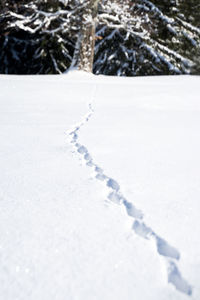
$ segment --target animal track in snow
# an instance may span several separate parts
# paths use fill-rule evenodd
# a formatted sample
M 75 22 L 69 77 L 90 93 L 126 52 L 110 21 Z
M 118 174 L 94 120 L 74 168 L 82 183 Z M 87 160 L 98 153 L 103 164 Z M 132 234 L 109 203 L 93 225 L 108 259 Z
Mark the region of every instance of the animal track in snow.
M 178 251 L 173 247 L 168 244 L 164 239 L 160 237 L 149 227 L 145 225 L 146 224 L 137 220 L 133 223 L 133 227 L 132 227 L 136 234 L 146 239 L 150 239 L 151 238 L 155 240 L 156 247 L 159 254 L 166 257 L 171 258 L 178 260 L 180 259 L 180 255 Z
M 122 196 L 118 193 L 115 191 L 113 191 L 109 193 L 108 198 L 109 200 L 117 204 L 121 204 L 122 202 Z
M 190 296 L 192 295 L 192 289 L 191 287 L 182 276 L 175 262 L 180 259 L 180 254 L 178 250 L 173 247 L 166 241 L 158 235 L 148 226 L 143 222 L 143 215 L 142 211 L 138 209 L 130 202 L 124 197 L 120 190 L 120 186 L 118 182 L 112 178 L 103 173 L 105 171 L 94 162 L 92 157 L 88 150 L 85 146 L 78 143 L 78 132 L 90 119 L 94 111 L 91 104 L 89 104 L 89 112 L 80 124 L 76 125 L 74 129 L 69 133 L 70 138 L 70 142 L 75 146 L 77 154 L 81 155 L 87 166 L 93 168 L 95 173 L 95 178 L 105 183 L 105 184 L 108 189 L 108 194 L 107 198 L 112 202 L 119 205 L 123 205 L 125 209 L 128 216 L 134 219 L 132 230 L 138 235 L 143 238 L 147 240 L 153 240 L 157 253 L 165 259 L 167 264 L 167 268 L 168 282 L 174 285 L 175 288 L 179 291 Z
M 191 286 L 187 283 L 185 279 L 183 279 L 181 274 L 176 265 L 174 262 L 170 261 L 169 263 L 168 270 L 168 282 L 173 284 L 176 288 L 178 290 L 181 292 L 190 296 L 192 295 L 192 290 Z
M 111 178 L 109 178 L 107 182 L 107 186 L 111 188 L 116 191 L 119 191 L 120 187 L 118 183 L 114 180 Z
M 125 199 L 123 199 L 123 203 L 126 209 L 127 213 L 130 217 L 132 217 L 136 219 L 141 219 L 143 218 L 143 214 L 141 210 L 137 209 L 133 204 L 129 202 Z

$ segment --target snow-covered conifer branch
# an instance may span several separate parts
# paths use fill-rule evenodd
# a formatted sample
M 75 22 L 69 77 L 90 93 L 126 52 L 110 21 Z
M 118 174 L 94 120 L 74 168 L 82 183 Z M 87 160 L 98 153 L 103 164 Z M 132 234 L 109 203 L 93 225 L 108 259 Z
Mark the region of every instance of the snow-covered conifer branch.
M 1 49 L 0 56 L 7 66 L 1 65 L 6 70 L 16 68 L 17 64 L 8 62 L 18 60 L 18 67 L 23 59 L 24 63 L 23 73 L 26 67 L 30 70 L 26 72 L 43 72 L 61 73 L 72 64 L 91 71 L 94 57 L 94 66 L 93 71 L 97 73 L 125 75 L 166 74 L 190 73 L 193 63 L 193 57 L 198 56 L 200 45 L 200 28 L 197 21 L 192 24 L 186 16 L 186 0 L 176 1 L 170 0 L 166 5 L 166 1 L 152 0 L 78 0 L 38 1 L 30 0 L 25 3 L 21 0 L 14 4 L 12 0 L 5 0 L 6 4 L 0 13 L 0 23 Z M 22 48 L 25 55 L 21 56 Z M 95 26 L 97 38 L 95 38 Z M 198 19 L 195 14 L 194 19 Z

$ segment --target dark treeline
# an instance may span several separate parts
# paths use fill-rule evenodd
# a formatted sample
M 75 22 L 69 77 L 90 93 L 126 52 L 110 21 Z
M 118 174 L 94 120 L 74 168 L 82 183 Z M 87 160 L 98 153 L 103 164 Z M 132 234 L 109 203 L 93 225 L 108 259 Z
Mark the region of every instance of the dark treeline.
M 0 73 L 9 74 L 55 74 L 64 72 L 72 65 L 78 40 L 90 43 L 90 38 L 95 40 L 95 47 L 93 52 L 91 47 L 85 47 L 92 57 L 92 66 L 94 74 L 100 74 L 124 76 L 176 74 L 200 74 L 200 0 L 149 0 L 105 0 L 97 1 L 87 0 L 29 1 L 23 1 L 1 0 L 0 7 Z M 92 20 L 95 22 L 96 30 L 95 36 L 90 35 L 84 39 L 80 35 Z M 82 60 L 86 59 L 83 54 Z

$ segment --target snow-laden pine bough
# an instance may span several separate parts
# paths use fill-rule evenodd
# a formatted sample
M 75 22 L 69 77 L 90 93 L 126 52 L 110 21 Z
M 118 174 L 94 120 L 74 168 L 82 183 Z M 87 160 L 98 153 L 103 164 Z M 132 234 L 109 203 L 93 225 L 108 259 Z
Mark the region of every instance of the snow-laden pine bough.
M 2 73 L 62 73 L 71 67 L 99 74 L 123 75 L 130 76 L 136 75 L 167 74 L 186 74 L 197 71 L 199 65 L 200 49 L 200 31 L 198 20 L 199 3 L 195 0 L 190 1 L 190 16 L 187 12 L 189 8 L 186 0 L 177 1 L 135 0 L 69 0 L 47 1 L 19 1 L 15 3 L 10 0 L 4 0 L 0 8 L 0 56 Z

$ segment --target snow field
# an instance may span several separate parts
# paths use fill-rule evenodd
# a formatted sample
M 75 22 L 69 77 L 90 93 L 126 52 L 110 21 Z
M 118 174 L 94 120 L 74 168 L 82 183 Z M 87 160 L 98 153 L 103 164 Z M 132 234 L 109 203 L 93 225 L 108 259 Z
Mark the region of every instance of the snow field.
M 199 123 L 198 78 L 190 77 L 132 78 L 134 79 L 98 77 L 73 72 L 65 76 L 0 76 L 1 91 L 0 132 L 1 139 L 0 162 L 1 166 L 0 181 L 0 229 L 0 262 L 1 266 L 0 279 L 1 288 L 0 295 L 2 299 L 93 299 L 128 299 L 133 298 L 145 300 L 156 299 L 198 299 L 200 294 L 198 281 L 199 225 L 198 213 L 199 151 Z

